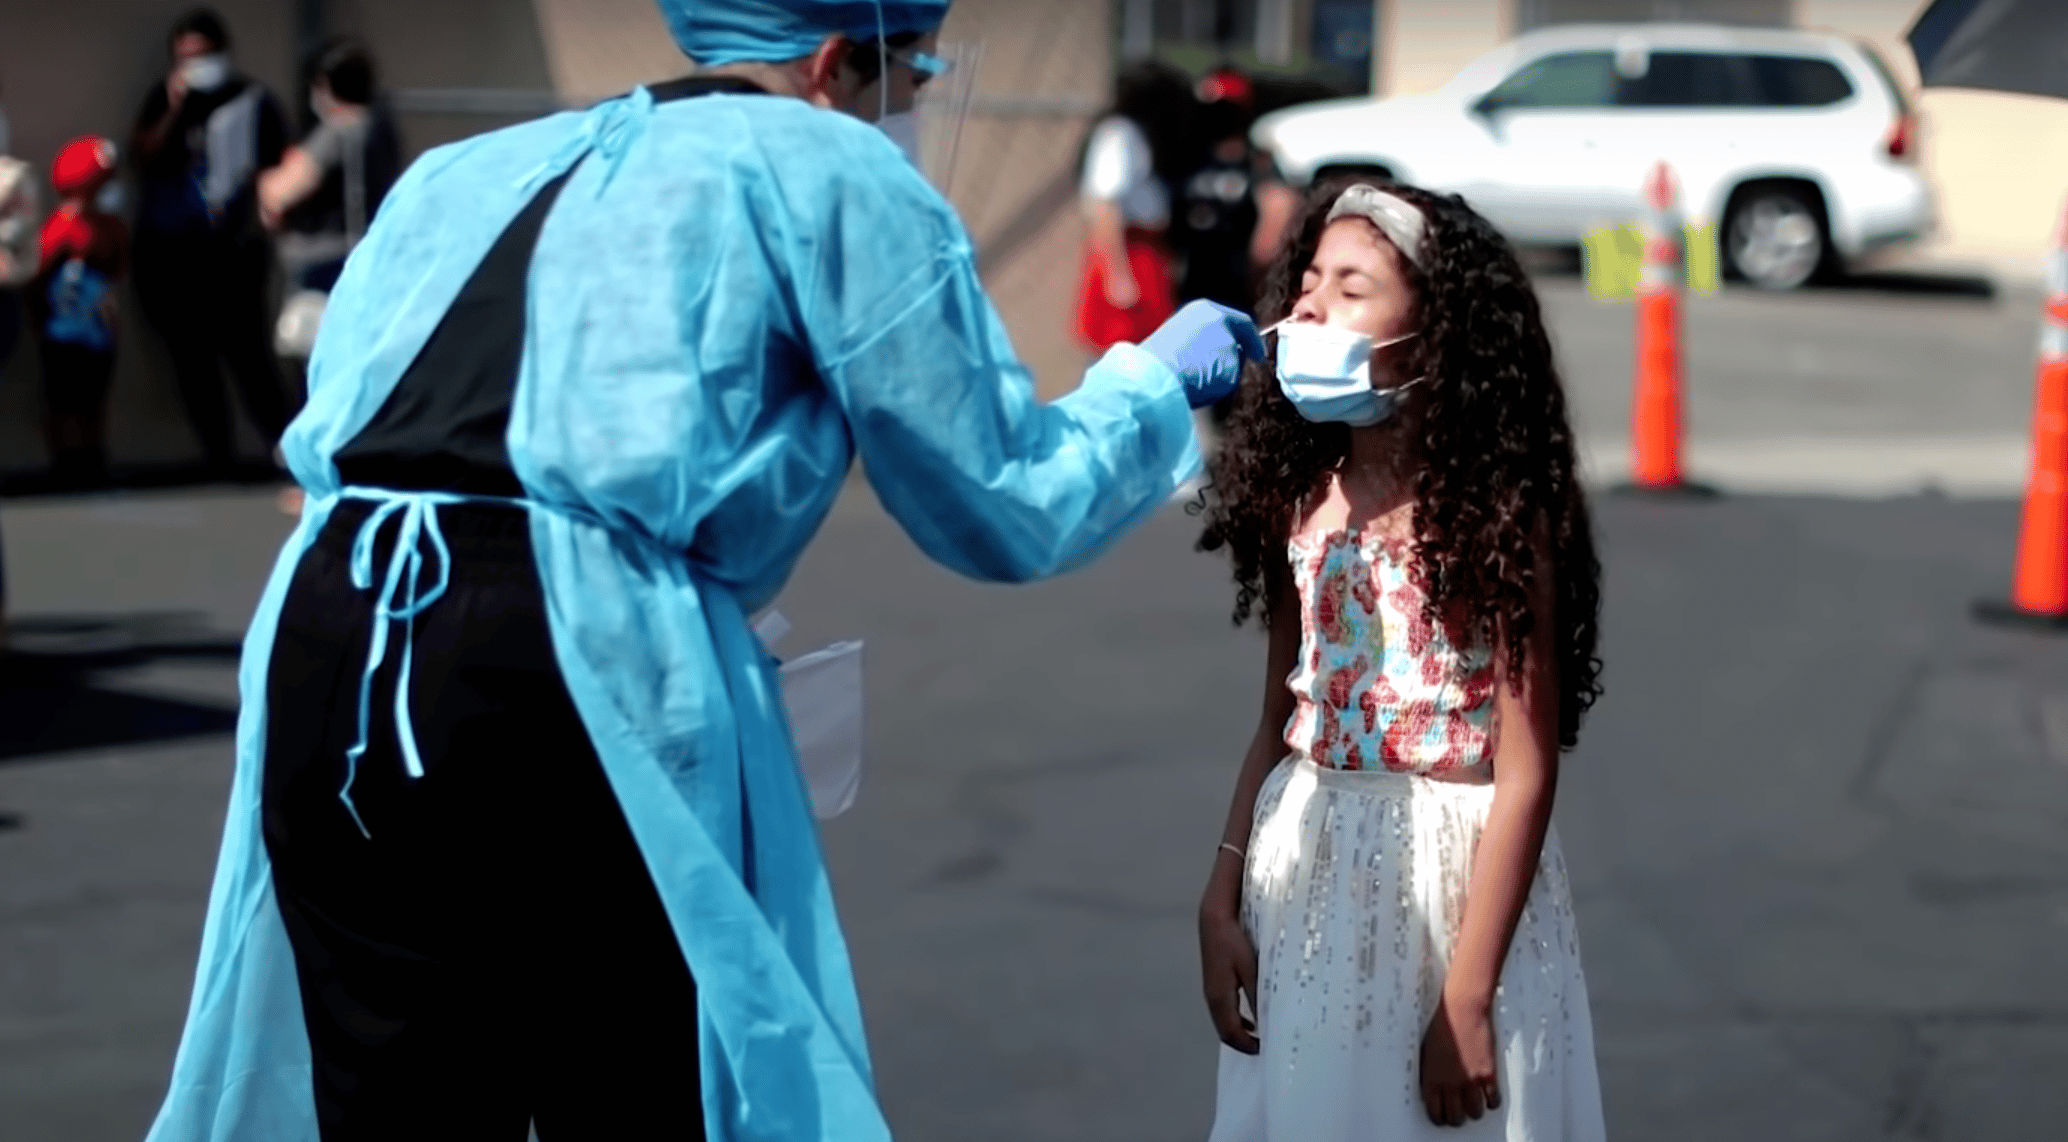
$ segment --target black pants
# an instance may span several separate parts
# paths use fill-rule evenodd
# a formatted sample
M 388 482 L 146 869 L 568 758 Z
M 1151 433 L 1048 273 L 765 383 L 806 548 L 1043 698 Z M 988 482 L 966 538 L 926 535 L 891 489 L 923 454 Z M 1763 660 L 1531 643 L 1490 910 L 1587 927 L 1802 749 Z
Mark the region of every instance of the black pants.
M 277 442 L 289 419 L 285 390 L 274 349 L 268 292 L 271 257 L 264 243 L 145 235 L 138 238 L 135 253 L 136 287 L 143 313 L 167 343 L 183 405 L 208 465 L 220 469 L 233 465 L 236 459 L 232 417 L 218 366 L 225 366 L 238 387 L 246 410 L 269 451 Z
M 293 946 L 313 1056 L 315 1095 L 323 1139 L 523 1141 L 529 1119 L 543 1139 L 702 1139 L 695 987 L 642 858 L 553 660 L 524 511 L 488 504 L 441 509 L 453 563 L 449 592 L 416 620 L 412 710 L 426 776 L 413 782 L 403 771 L 392 716 L 398 642 L 374 685 L 371 743 L 352 790 L 371 838 L 361 834 L 338 797 L 356 727 L 359 682 L 370 640 L 371 596 L 350 586 L 349 546 L 370 505 L 343 503 L 297 568 L 281 618 L 269 673 L 262 825 L 281 911 Z M 389 524 L 375 564 L 384 570 L 395 527 Z
M 116 361 L 114 351 L 46 339 L 40 345 L 45 386 L 46 444 L 50 455 L 52 475 L 61 483 L 90 483 L 105 474 L 107 404 Z
M 0 288 L 0 368 L 4 368 L 15 347 L 20 335 L 22 317 L 17 292 L 13 289 Z

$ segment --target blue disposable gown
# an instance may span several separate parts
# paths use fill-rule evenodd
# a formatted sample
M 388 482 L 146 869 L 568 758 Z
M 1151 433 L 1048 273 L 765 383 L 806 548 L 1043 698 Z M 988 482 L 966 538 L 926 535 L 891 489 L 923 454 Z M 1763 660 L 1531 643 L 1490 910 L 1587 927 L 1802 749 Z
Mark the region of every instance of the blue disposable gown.
M 850 964 L 771 669 L 747 618 L 775 596 L 834 501 L 857 452 L 883 505 L 931 557 L 969 576 L 1016 582 L 1080 566 L 1168 499 L 1200 466 L 1188 407 L 1174 372 L 1135 346 L 1115 346 L 1068 397 L 1041 405 L 979 283 L 967 235 L 949 207 L 883 135 L 862 122 L 781 96 L 719 95 L 656 104 L 643 89 L 595 108 L 518 126 L 429 152 L 405 174 L 338 282 L 312 359 L 309 403 L 285 436 L 285 452 L 309 502 L 267 585 L 244 646 L 235 776 L 191 1006 L 154 1142 L 316 1139 L 309 1053 L 290 949 L 273 896 L 259 821 L 267 662 L 292 570 L 340 497 L 333 455 L 371 420 L 496 237 L 548 178 L 574 169 L 536 245 L 523 361 L 506 443 L 524 489 L 556 656 L 700 987 L 706 1124 L 715 1140 L 885 1139 Z

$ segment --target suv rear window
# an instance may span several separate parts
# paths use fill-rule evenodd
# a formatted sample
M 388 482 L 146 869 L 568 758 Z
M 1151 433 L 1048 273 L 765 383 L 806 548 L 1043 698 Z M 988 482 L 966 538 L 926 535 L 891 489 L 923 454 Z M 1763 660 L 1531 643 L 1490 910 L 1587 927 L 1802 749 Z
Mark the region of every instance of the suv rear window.
M 1627 106 L 1656 107 L 1726 107 L 1743 105 L 1750 83 L 1743 56 L 1714 53 L 1655 51 L 1649 54 L 1643 75 L 1624 80 L 1619 102 Z
M 1827 60 L 1809 57 L 1740 53 L 1653 51 L 1644 74 L 1624 81 L 1617 97 L 1620 105 L 1640 107 L 1814 107 L 1837 103 L 1853 94 L 1852 84 L 1835 64 Z
M 1775 107 L 1818 107 L 1837 103 L 1853 95 L 1853 85 L 1841 70 L 1829 60 L 1787 56 L 1754 55 L 1745 57 L 1751 68 L 1754 84 L 1755 105 Z

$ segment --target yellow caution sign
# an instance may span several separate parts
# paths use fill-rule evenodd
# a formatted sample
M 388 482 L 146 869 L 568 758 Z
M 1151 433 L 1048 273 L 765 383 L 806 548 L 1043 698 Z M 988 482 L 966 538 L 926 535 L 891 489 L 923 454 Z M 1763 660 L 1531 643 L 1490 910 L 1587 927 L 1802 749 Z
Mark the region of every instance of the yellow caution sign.
M 1585 233 L 1582 246 L 1585 280 L 1592 297 L 1605 303 L 1635 299 L 1640 289 L 1643 270 L 1643 235 L 1639 224 L 1633 222 L 1596 228 Z M 1695 295 L 1709 296 L 1720 290 L 1721 262 L 1717 226 L 1707 222 L 1690 222 L 1683 228 L 1683 267 L 1685 288 Z
M 1714 223 L 1706 222 L 1697 223 L 1691 222 L 1685 228 L 1684 261 L 1688 288 L 1691 293 L 1704 296 L 1716 294 L 1720 287 L 1720 250 L 1717 227 Z
M 1599 302 L 1630 301 L 1638 292 L 1642 275 L 1643 246 L 1640 228 L 1634 223 L 1601 227 L 1588 231 L 1583 238 L 1584 274 L 1589 291 Z

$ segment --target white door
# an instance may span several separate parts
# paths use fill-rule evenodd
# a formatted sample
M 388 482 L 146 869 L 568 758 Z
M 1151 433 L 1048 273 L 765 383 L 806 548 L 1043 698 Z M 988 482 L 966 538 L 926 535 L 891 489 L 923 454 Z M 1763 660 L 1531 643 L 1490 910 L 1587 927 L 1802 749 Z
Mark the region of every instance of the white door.
M 1609 218 L 1624 219 L 1642 210 L 1642 190 L 1657 164 L 1666 163 L 1681 191 L 1683 212 L 1700 215 L 1713 206 L 1703 200 L 1722 172 L 1742 165 L 1746 146 L 1757 137 L 1760 118 L 1754 79 L 1744 54 L 1674 48 L 1646 52 L 1621 84 L 1615 130 L 1601 141 Z
M 1578 236 L 1586 220 L 1597 212 L 1602 183 L 1599 148 L 1613 116 L 1617 84 L 1614 55 L 1606 50 L 1558 52 L 1526 62 L 1472 107 L 1471 116 L 1491 138 L 1486 167 L 1461 188 L 1471 203 L 1514 239 L 1537 242 L 1571 241 Z

